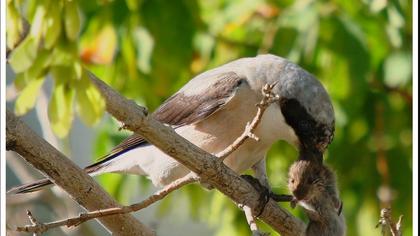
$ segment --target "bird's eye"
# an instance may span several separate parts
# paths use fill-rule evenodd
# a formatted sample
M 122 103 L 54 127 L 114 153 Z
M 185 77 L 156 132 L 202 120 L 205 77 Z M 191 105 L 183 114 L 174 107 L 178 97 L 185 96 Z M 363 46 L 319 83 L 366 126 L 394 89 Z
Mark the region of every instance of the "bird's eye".
M 291 179 L 290 182 L 292 184 L 294 184 L 295 180 L 293 179 Z

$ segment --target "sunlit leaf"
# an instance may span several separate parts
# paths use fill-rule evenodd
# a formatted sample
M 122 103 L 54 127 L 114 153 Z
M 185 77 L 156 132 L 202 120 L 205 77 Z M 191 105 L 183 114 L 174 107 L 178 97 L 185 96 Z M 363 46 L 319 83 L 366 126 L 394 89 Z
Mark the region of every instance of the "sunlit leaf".
M 37 4 L 34 17 L 31 23 L 30 34 L 35 40 L 35 41 L 37 45 L 40 41 L 42 36 L 42 32 L 44 21 L 44 17 L 48 9 L 48 6 L 50 2 L 50 0 L 40 0 L 39 4 Z
M 61 41 L 54 48 L 52 52 L 51 59 L 51 65 L 56 66 L 73 66 L 75 59 L 76 61 L 77 55 L 77 50 L 76 45 Z
M 154 44 L 154 43 L 153 39 L 148 31 L 144 28 L 140 27 L 135 31 L 134 36 L 135 41 L 136 39 L 137 47 L 137 53 L 138 55 L 137 60 L 137 64 L 140 70 L 144 71 L 145 73 L 149 73 L 151 69 L 151 58 L 153 50 Z
M 28 36 L 23 41 L 16 49 L 14 49 L 10 56 L 9 61 L 10 66 L 11 66 L 15 73 L 19 73 L 24 71 L 31 67 L 31 66 L 37 55 L 37 52 L 38 46 L 34 37 Z
M 53 47 L 56 43 L 61 33 L 62 27 L 61 21 L 62 23 L 61 14 L 61 1 L 52 1 L 51 3 L 50 10 L 46 13 L 45 22 L 45 31 L 44 44 L 45 48 L 49 49 Z
M 35 103 L 44 80 L 44 76 L 40 78 L 36 78 L 31 80 L 25 87 L 20 94 L 16 101 L 15 106 L 15 111 L 16 115 L 20 116 L 25 114 L 34 107 Z
M 6 22 L 7 20 L 6 28 L 7 34 L 6 32 L 7 47 L 12 49 L 20 39 L 20 35 L 23 29 L 22 28 L 22 22 L 17 8 L 16 7 L 14 2 L 7 3 L 7 7 Z
M 130 10 L 132 11 L 136 11 L 138 9 L 142 2 L 141 0 L 126 0 L 127 5 Z
M 81 26 L 79 12 L 77 2 L 76 0 L 71 0 L 73 1 L 65 1 L 64 8 L 64 21 L 65 31 L 66 35 L 69 40 L 74 41 L 78 37 Z
M 73 113 L 74 89 L 70 87 L 68 79 L 63 78 L 61 79 L 56 79 L 54 87 L 53 92 L 48 108 L 48 115 L 51 125 L 52 129 L 57 136 L 61 138 L 65 137 L 69 132 L 73 119 Z
M 29 78 L 36 78 L 44 75 L 49 66 L 51 62 L 51 52 L 47 50 L 43 50 L 39 51 L 37 56 L 31 67 L 25 72 Z
M 23 90 L 28 83 L 29 81 L 27 74 L 27 73 L 22 72 L 22 73 L 17 73 L 14 81 L 14 85 L 17 90 L 18 91 L 19 91 Z
M 76 90 L 77 111 L 82 121 L 89 125 L 92 125 L 98 122 L 101 118 L 105 109 L 105 103 L 101 95 L 94 85 L 93 86 L 85 75 L 83 75 L 79 83 L 77 83 Z

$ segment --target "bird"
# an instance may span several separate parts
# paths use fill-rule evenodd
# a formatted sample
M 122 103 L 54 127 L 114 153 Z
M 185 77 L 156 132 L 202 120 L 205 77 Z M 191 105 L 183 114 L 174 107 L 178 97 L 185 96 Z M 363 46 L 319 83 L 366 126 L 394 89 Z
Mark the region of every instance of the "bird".
M 279 100 L 269 105 L 254 132 L 260 140 L 248 139 L 223 161 L 226 165 L 239 174 L 249 169 L 253 170 L 255 178 L 268 189 L 270 188 L 266 170 L 266 155 L 271 146 L 279 140 L 284 140 L 298 150 L 299 159 L 322 160 L 323 154 L 333 139 L 335 118 L 331 100 L 325 88 L 313 75 L 289 60 L 272 54 L 264 54 L 235 60 L 195 76 L 151 114 L 157 120 L 172 127 L 178 134 L 200 148 L 210 153 L 217 153 L 225 149 L 241 135 L 247 123 L 251 121 L 257 112 L 256 104 L 262 99 L 261 89 L 267 84 L 275 84 L 272 92 L 279 96 Z M 187 168 L 145 140 L 139 134 L 132 134 L 95 163 L 83 169 L 92 176 L 108 173 L 134 174 L 148 177 L 155 186 L 165 186 L 191 172 Z M 19 194 L 33 192 L 54 183 L 46 178 L 10 189 L 8 193 Z

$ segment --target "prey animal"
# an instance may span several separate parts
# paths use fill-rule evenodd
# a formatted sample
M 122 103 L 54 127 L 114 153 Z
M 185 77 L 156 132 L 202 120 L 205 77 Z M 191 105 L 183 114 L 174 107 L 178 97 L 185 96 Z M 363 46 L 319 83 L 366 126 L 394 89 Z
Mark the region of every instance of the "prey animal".
M 303 207 L 309 219 L 308 225 L 306 229 L 306 236 L 344 236 L 346 231 L 346 226 L 344 217 L 342 213 L 342 203 L 339 197 L 335 174 L 328 167 L 317 161 L 305 160 L 298 160 L 290 167 L 289 172 L 288 187 L 293 196 L 291 203 L 293 208 L 297 204 Z

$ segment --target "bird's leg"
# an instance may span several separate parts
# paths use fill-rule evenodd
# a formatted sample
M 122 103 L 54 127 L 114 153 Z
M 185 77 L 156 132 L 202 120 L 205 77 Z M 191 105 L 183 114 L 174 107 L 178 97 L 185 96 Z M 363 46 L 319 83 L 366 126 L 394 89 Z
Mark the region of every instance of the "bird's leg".
M 263 212 L 265 205 L 269 202 L 270 198 L 277 202 L 290 202 L 294 198 L 290 195 L 280 194 L 273 193 L 269 184 L 267 175 L 266 170 L 266 164 L 265 157 L 255 164 L 252 168 L 254 172 L 255 177 L 248 175 L 240 175 L 248 182 L 261 194 L 259 202 L 259 206 L 257 208 L 257 213 L 258 211 L 257 217 Z
M 257 217 L 261 215 L 264 209 L 270 198 L 269 190 L 259 182 L 259 180 L 254 177 L 250 175 L 242 175 L 240 176 L 253 186 L 256 191 L 260 193 L 259 202 L 259 203 L 255 211 L 258 214 L 254 215 Z
M 279 195 L 272 193 L 268 180 L 268 178 L 266 172 L 266 163 L 265 158 L 264 158 L 259 161 L 253 166 L 252 165 L 253 172 L 254 170 L 255 177 L 254 177 L 250 175 L 242 175 L 240 176 L 244 179 L 254 187 L 260 194 L 259 203 L 256 210 L 257 214 L 256 213 L 257 218 L 263 211 L 270 198 L 273 198 L 273 200 L 279 201 L 279 199 L 284 199 L 285 197 L 283 195 Z M 292 199 L 286 196 L 286 200 L 290 201 Z
M 267 188 L 267 190 L 271 192 L 271 188 L 269 183 L 267 174 L 266 169 L 266 161 L 265 157 L 252 166 L 252 170 L 254 171 L 255 176 L 259 181 L 261 185 Z
M 260 184 L 267 188 L 267 189 L 269 193 L 269 197 L 273 199 L 274 201 L 279 202 L 289 202 L 294 198 L 290 195 L 282 194 L 277 194 L 273 192 L 268 181 L 268 178 L 266 170 L 266 161 L 264 157 L 263 159 L 256 163 L 252 168 L 255 174 L 255 177 L 259 180 Z

